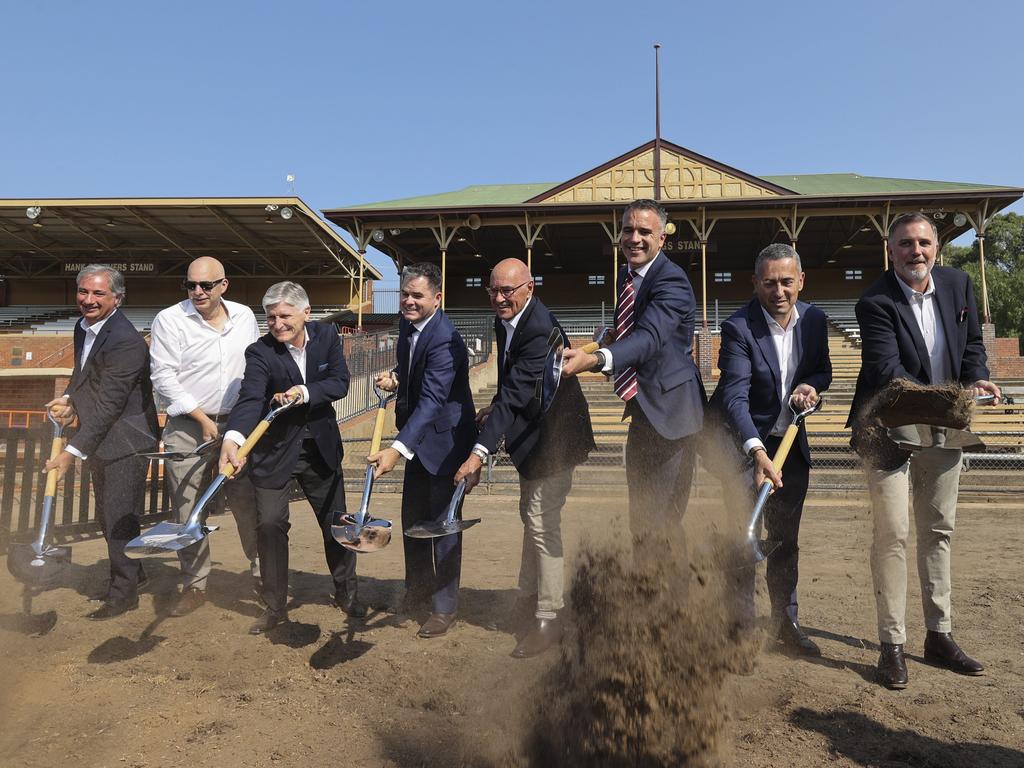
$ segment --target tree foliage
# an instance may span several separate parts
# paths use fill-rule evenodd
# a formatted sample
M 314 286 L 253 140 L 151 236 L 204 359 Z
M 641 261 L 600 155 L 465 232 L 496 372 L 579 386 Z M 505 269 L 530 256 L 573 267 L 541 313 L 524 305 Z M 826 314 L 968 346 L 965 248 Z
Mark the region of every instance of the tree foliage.
M 985 260 L 990 312 L 998 337 L 1024 337 L 1024 216 L 1014 213 L 995 216 L 989 224 L 985 240 Z M 977 238 L 971 246 L 960 246 L 948 245 L 943 249 L 943 260 L 946 265 L 960 268 L 969 274 L 974 285 L 979 312 L 982 312 L 983 304 L 980 272 L 979 243 Z

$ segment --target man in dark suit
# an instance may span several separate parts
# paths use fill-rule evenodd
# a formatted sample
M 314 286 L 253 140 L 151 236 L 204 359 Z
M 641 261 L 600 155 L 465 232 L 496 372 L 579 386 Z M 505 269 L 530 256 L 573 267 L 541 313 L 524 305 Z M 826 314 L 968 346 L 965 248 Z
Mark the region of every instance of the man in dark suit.
M 498 390 L 490 405 L 480 410 L 477 419 L 483 424 L 475 446 L 456 474 L 456 481 L 466 478 L 475 485 L 484 461 L 496 451 L 501 438 L 520 476 L 520 515 L 525 526 L 519 582 L 520 596 L 513 614 L 516 618 L 532 608 L 535 621 L 514 649 L 512 655 L 519 659 L 539 654 L 558 642 L 563 628 L 558 615 L 563 607 L 563 553 L 560 524 L 561 511 L 571 487 L 574 467 L 584 462 L 594 445 L 588 406 L 577 380 L 561 383 L 546 413 L 542 407 L 541 386 L 549 347 L 548 340 L 558 321 L 534 294 L 534 283 L 527 265 L 518 259 L 505 259 L 493 268 L 487 290 L 496 315 L 495 326 L 498 350 Z
M 46 469 L 63 475 L 76 457 L 89 462 L 98 520 L 102 521 L 110 563 L 110 583 L 102 605 L 88 616 L 92 619 L 107 619 L 137 607 L 141 565 L 124 554 L 125 544 L 140 534 L 139 513 L 143 509 L 148 461 L 135 454 L 155 449 L 159 430 L 150 379 L 150 356 L 145 341 L 124 314 L 117 311 L 125 295 L 124 278 L 118 271 L 103 265 L 88 265 L 77 276 L 77 301 L 82 317 L 74 332 L 75 367 L 65 395 L 47 404 L 57 418 L 67 424 L 77 415 L 80 427 L 58 458 L 47 462 Z
M 251 480 L 256 489 L 257 543 L 266 610 L 249 631 L 258 635 L 287 620 L 289 495 L 292 478 L 297 480 L 317 516 L 322 533 L 326 559 L 333 578 L 335 604 L 349 616 L 362 617 L 367 611 L 357 600 L 356 555 L 336 542 L 331 533 L 331 524 L 346 511 L 341 462 L 343 451 L 332 403 L 348 394 L 349 375 L 338 336 L 332 326 L 308 321 L 310 310 L 308 295 L 300 285 L 285 281 L 271 286 L 263 297 L 269 332 L 247 348 L 245 370 L 238 400 L 230 414 L 220 456 L 220 467 L 229 462 L 239 470 L 246 462 L 237 458 L 237 451 L 273 402 L 279 404 L 299 397 L 300 404 L 279 415 L 248 456 Z
M 631 418 L 627 437 L 626 462 L 631 522 L 634 534 L 657 532 L 679 557 L 684 553 L 682 519 L 687 505 L 695 466 L 697 436 L 702 427 L 706 394 L 692 355 L 695 307 L 693 291 L 685 272 L 662 253 L 668 214 L 653 200 L 636 200 L 624 210 L 620 242 L 628 264 L 619 271 L 615 329 L 606 338 L 607 343 L 594 354 L 567 349 L 563 378 L 591 369 L 613 375 L 616 393 L 625 403 L 625 415 Z M 648 538 L 647 547 L 659 542 Z
M 720 379 L 710 402 L 711 423 L 722 423 L 733 440 L 720 440 L 718 435 L 708 435 L 707 444 L 740 449 L 739 461 L 708 461 L 709 468 L 721 467 L 725 503 L 749 510 L 754 502 L 752 491 L 769 478 L 776 488 L 763 513 L 769 539 L 780 544 L 769 556 L 766 571 L 772 618 L 778 625 L 778 639 L 786 649 L 807 656 L 820 656 L 820 650 L 799 626 L 797 597 L 799 525 L 808 484 L 811 459 L 805 425 L 800 426 L 797 441 L 778 474 L 771 461 L 792 418 L 790 401 L 798 411 L 814 405 L 831 382 L 832 371 L 828 345 L 827 319 L 820 309 L 797 299 L 805 281 L 799 254 L 790 245 L 774 243 L 762 250 L 755 261 L 753 281 L 755 297 L 722 324 L 719 359 Z M 754 569 L 744 569 L 741 573 L 742 619 L 753 620 Z M 746 468 L 743 458 L 753 462 L 753 486 L 737 483 L 737 468 Z
M 396 423 L 399 433 L 391 446 L 367 457 L 378 477 L 392 470 L 401 456 L 407 460 L 403 481 L 402 520 L 403 530 L 421 522 L 443 520 L 453 493 L 455 470 L 473 446 L 477 433 L 472 395 L 469 384 L 467 347 L 441 307 L 441 273 L 436 265 L 420 262 L 402 270 L 399 338 L 397 346 L 397 365 L 393 372 L 377 378 L 377 385 L 388 391 L 397 391 Z M 457 610 L 462 548 L 462 534 L 426 539 L 403 537 L 406 593 L 401 607 L 405 613 L 430 602 L 431 616 L 418 630 L 419 637 L 430 638 L 444 635 L 454 622 Z
M 961 270 L 934 265 L 940 245 L 936 227 L 929 217 L 911 212 L 895 218 L 886 243 L 892 267 L 867 290 L 855 307 L 862 340 L 862 365 L 848 424 L 854 428 L 852 445 L 861 446 L 861 413 L 875 394 L 896 378 L 902 378 L 926 385 L 957 382 L 978 394 L 1002 395 L 990 380 L 972 283 Z M 909 533 L 909 489 L 912 485 L 918 564 L 926 629 L 924 660 L 966 675 L 981 675 L 984 667 L 962 651 L 951 635 L 951 603 L 950 552 L 961 466 L 960 449 L 931 448 L 917 451 L 897 466 L 864 466 L 872 507 L 873 533 L 871 560 L 881 652 L 876 677 L 883 686 L 896 689 L 907 687 L 908 674 L 904 656 L 907 567 L 906 544 Z

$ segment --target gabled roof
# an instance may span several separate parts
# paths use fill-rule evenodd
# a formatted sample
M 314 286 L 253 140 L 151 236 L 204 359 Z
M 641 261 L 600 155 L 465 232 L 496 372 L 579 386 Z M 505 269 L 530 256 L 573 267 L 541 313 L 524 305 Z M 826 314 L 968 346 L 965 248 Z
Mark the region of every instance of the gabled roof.
M 833 173 L 827 174 L 789 175 L 780 176 L 774 175 L 762 178 L 788 187 L 799 195 L 831 196 L 849 194 L 853 195 L 928 192 L 983 191 L 981 190 L 1005 191 L 1013 188 L 962 182 L 908 179 L 884 177 L 862 176 L 855 173 Z

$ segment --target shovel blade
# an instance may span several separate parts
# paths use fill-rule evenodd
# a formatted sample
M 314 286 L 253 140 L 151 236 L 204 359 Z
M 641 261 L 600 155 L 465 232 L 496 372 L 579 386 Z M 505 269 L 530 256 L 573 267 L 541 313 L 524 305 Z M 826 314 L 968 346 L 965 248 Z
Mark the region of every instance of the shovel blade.
M 405 536 L 413 538 L 437 538 L 457 534 L 482 521 L 478 519 L 454 520 L 450 524 L 445 521 L 436 521 L 420 523 L 410 527 L 403 532 Z
M 928 448 L 939 448 L 960 449 L 971 452 L 977 452 L 984 451 L 985 445 L 977 436 L 967 430 L 962 430 L 946 427 L 938 427 L 927 424 L 911 424 L 898 427 L 888 428 L 887 433 L 888 437 L 902 450 L 915 451 Z
M 363 525 L 356 524 L 349 515 L 342 518 L 345 524 L 339 525 L 332 525 L 332 535 L 337 542 L 347 549 L 360 553 L 369 553 L 381 550 L 390 543 L 392 534 L 392 525 L 390 521 L 379 519 L 369 519 Z
M 71 549 L 67 547 L 48 547 L 40 556 L 31 544 L 15 544 L 9 549 L 7 561 L 8 569 L 17 580 L 31 587 L 40 587 L 49 586 L 57 582 L 71 561 Z
M 196 530 L 188 530 L 185 524 L 162 522 L 129 542 L 125 547 L 125 555 L 131 558 L 136 559 L 170 553 L 179 551 L 200 542 L 208 532 L 218 529 L 214 526 L 207 526 L 201 527 Z

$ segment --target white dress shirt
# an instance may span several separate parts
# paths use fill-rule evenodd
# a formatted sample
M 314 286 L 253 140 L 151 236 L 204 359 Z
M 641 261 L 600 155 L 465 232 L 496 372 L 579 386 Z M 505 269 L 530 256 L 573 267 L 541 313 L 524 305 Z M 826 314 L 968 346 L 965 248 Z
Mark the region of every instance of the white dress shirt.
M 639 292 L 640 287 L 646 274 L 656 260 L 662 256 L 662 252 L 659 251 L 655 258 L 645 264 L 637 270 L 631 270 L 633 275 L 633 281 L 634 295 Z M 600 371 L 610 375 L 613 371 L 613 358 L 610 349 L 603 347 L 601 349 L 605 358 L 605 364 Z
M 161 311 L 153 321 L 151 335 L 152 378 L 154 389 L 165 403 L 168 417 L 186 415 L 198 408 L 211 417 L 228 414 L 237 400 L 245 366 L 245 349 L 259 338 L 258 325 L 252 309 L 224 299 L 222 303 L 229 317 L 220 331 L 204 319 L 188 299 Z
M 413 330 L 410 334 L 410 344 L 409 357 L 407 369 L 411 377 L 412 361 L 414 356 L 416 344 L 422 332 L 434 315 L 433 314 L 423 320 L 413 324 Z M 396 450 L 407 460 L 413 460 L 415 453 L 399 440 L 394 440 L 390 446 Z
M 99 333 L 103 326 L 113 315 L 117 311 L 116 307 L 109 315 L 101 320 L 90 325 L 86 321 L 84 317 L 79 321 L 79 325 L 85 332 L 81 357 L 79 363 L 79 371 L 83 370 L 89 355 Z M 82 460 L 86 460 L 88 457 L 76 448 L 69 444 L 63 449 Z M 67 401 L 67 396 L 64 396 L 65 402 Z
M 907 298 L 925 342 L 932 374 L 932 385 L 952 380 L 952 372 L 948 352 L 948 346 L 943 327 L 938 316 L 935 295 L 934 276 L 929 274 L 929 285 L 923 293 L 909 287 L 897 274 L 897 282 Z
M 779 363 L 779 398 L 782 405 L 779 415 L 769 434 L 776 436 L 783 435 L 792 420 L 792 414 L 788 406 L 788 397 L 792 391 L 796 368 L 798 364 L 795 340 L 797 324 L 800 318 L 798 308 L 794 304 L 790 319 L 785 329 L 761 307 L 762 312 L 766 320 Z M 743 443 L 743 450 L 746 454 L 755 447 L 764 447 L 763 442 L 756 436 Z

